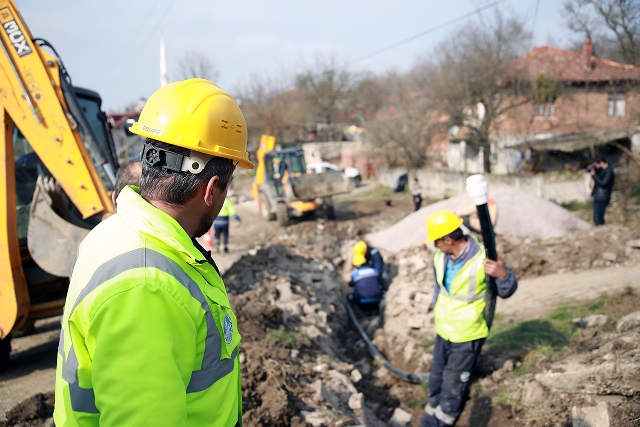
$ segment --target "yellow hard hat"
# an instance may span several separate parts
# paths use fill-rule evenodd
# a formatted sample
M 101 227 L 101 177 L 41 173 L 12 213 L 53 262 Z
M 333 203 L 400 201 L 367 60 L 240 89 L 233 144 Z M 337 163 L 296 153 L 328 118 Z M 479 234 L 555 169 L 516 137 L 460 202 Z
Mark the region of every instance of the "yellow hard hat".
M 434 212 L 428 217 L 426 225 L 428 237 L 426 244 L 444 237 L 454 231 L 462 225 L 463 220 L 454 213 L 447 210 L 440 210 L 435 212 Z
M 355 266 L 359 266 L 365 264 L 366 260 L 365 256 L 362 254 L 360 254 L 356 253 L 353 258 L 352 263 Z
M 367 246 L 366 242 L 362 241 L 360 241 L 355 244 L 353 249 L 355 254 L 365 256 L 365 255 L 367 251 Z
M 246 169 L 254 169 L 254 164 L 248 160 L 247 143 L 247 126 L 243 115 L 235 100 L 227 93 L 208 80 L 200 79 L 190 79 L 165 85 L 152 94 L 146 103 L 137 122 L 130 127 L 130 132 L 146 137 L 197 152 L 233 160 L 235 164 Z

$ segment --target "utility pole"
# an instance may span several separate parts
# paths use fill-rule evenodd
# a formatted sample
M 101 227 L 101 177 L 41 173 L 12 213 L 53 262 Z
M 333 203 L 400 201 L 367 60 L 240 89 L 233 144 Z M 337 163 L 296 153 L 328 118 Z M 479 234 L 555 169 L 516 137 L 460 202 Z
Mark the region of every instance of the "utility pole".
M 160 44 L 160 87 L 161 87 L 167 84 L 167 74 L 166 53 L 164 39 L 161 35 Z

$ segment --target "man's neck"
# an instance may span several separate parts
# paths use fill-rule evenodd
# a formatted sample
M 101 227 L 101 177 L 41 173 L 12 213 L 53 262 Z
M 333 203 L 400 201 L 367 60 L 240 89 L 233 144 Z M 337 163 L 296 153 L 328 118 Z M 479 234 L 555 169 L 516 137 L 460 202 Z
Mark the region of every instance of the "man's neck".
M 453 250 L 453 254 L 451 255 L 450 256 L 452 260 L 457 261 L 462 252 L 465 248 L 468 242 L 467 238 L 463 238 L 462 240 L 456 241 Z
M 197 237 L 195 236 L 200 223 L 195 219 L 201 217 L 195 213 L 193 209 L 189 208 L 190 201 L 183 205 L 175 205 L 159 200 L 147 200 L 148 203 L 175 219 L 191 238 Z

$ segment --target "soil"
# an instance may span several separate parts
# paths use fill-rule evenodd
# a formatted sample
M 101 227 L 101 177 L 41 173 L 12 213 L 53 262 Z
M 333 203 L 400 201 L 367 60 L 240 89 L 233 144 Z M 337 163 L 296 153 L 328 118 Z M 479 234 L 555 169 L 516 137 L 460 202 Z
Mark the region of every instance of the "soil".
M 397 407 L 411 414 L 411 426 L 418 426 L 426 400 L 424 386 L 408 384 L 394 377 L 370 357 L 362 340 L 349 323 L 342 301 L 348 290 L 345 279 L 350 269 L 350 247 L 369 233 L 387 228 L 413 212 L 410 196 L 401 194 L 382 199 L 370 196 L 375 185 L 367 183 L 352 193 L 335 199 L 336 221 L 312 217 L 296 219 L 285 229 L 263 219 L 247 196 L 250 182 L 239 180 L 233 194 L 242 223 L 231 222 L 229 253 L 219 253 L 213 247 L 213 256 L 222 271 L 239 324 L 242 340 L 240 360 L 242 373 L 244 426 L 362 425 L 382 426 L 388 423 Z M 596 298 L 600 293 L 629 286 L 640 288 L 640 264 L 636 255 L 640 249 L 626 250 L 626 242 L 640 237 L 624 227 L 614 226 L 581 232 L 563 240 L 541 241 L 507 237 L 498 241 L 507 261 L 521 276 L 519 291 L 507 303 L 499 302 L 497 311 L 507 319 L 536 318 L 548 313 L 558 301 Z M 518 377 L 508 370 L 503 356 L 484 352 L 476 384 L 487 384 L 482 391 L 474 387 L 457 426 L 478 426 L 571 425 L 571 406 L 593 406 L 586 393 L 573 394 L 544 388 L 544 396 L 536 405 L 538 412 L 521 403 L 524 390 L 535 382 L 535 374 L 545 375 L 576 358 L 598 353 L 600 357 L 584 362 L 598 367 L 611 347 L 621 361 L 637 361 L 637 344 L 622 344 L 621 337 L 610 327 L 588 332 L 576 347 L 553 358 L 536 361 L 533 372 Z M 34 334 L 14 339 L 11 369 L 0 374 L 0 427 L 15 425 L 40 427 L 51 424 L 52 397 L 59 318 L 36 322 Z M 414 260 L 431 258 L 426 248 L 416 248 L 386 259 L 397 287 L 402 276 L 427 283 L 431 269 L 426 261 L 417 267 Z M 615 426 L 628 426 L 640 409 L 640 390 L 611 403 Z M 382 317 L 374 313 L 363 313 L 362 324 L 378 342 L 383 341 Z M 350 402 L 361 392 L 364 405 Z M 513 363 L 523 362 L 525 356 L 514 356 Z M 603 259 L 602 254 L 609 251 L 617 256 Z M 382 346 L 388 354 L 395 349 Z M 610 388 L 611 395 L 620 392 Z

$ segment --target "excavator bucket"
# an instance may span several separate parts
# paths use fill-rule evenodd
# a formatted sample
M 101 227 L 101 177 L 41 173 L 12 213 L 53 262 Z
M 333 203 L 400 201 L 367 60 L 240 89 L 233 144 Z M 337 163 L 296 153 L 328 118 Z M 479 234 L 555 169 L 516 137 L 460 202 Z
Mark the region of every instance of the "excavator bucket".
M 349 183 L 340 172 L 328 170 L 324 172 L 316 174 L 306 174 L 296 177 L 290 178 L 293 193 L 297 199 L 305 200 L 316 198 L 323 198 L 349 192 Z
M 28 249 L 34 261 L 44 270 L 53 275 L 61 277 L 69 277 L 76 257 L 78 244 L 86 237 L 90 230 L 75 225 L 60 217 L 54 210 L 52 206 L 51 187 L 40 176 L 37 181 L 31 206 L 28 226 L 27 239 Z

